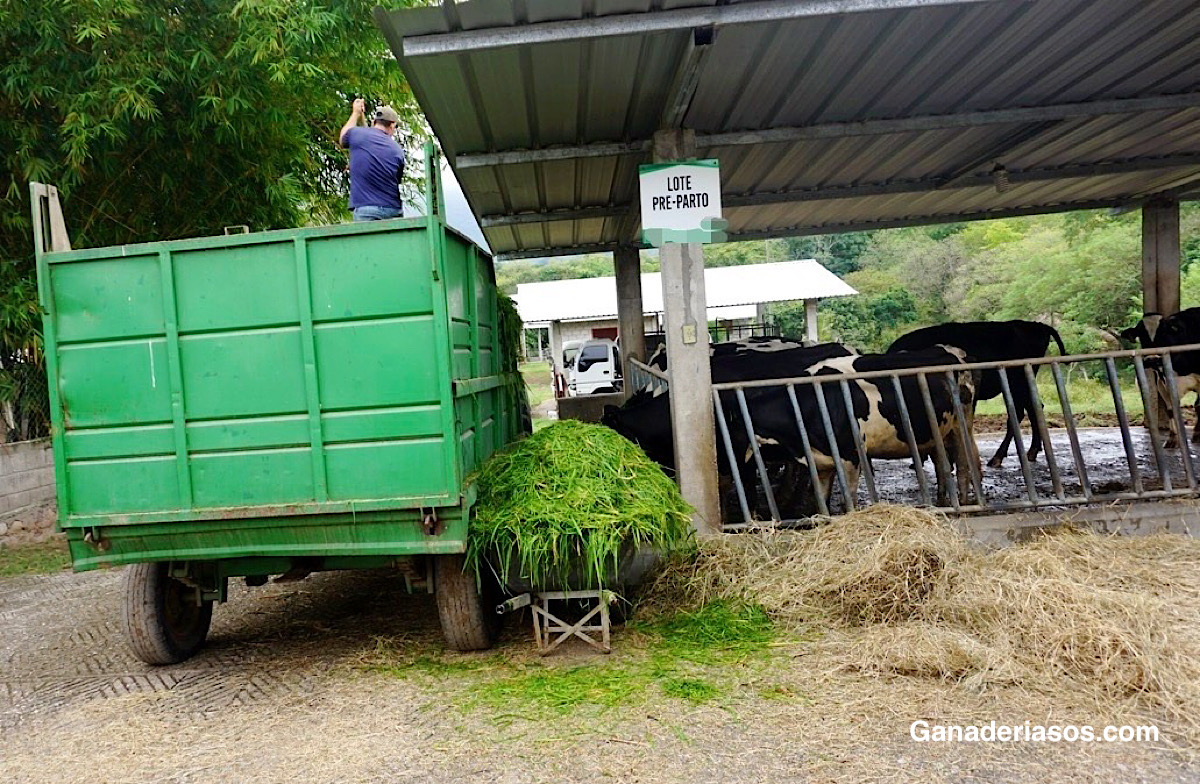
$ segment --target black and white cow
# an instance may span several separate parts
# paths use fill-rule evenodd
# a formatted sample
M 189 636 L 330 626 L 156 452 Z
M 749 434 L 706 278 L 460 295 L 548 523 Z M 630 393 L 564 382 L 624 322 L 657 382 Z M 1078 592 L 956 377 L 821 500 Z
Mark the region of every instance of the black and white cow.
M 1124 330 L 1119 334 L 1124 341 L 1137 342 L 1142 348 L 1160 348 L 1200 343 L 1200 308 L 1190 308 L 1167 316 L 1157 313 L 1148 313 L 1134 326 Z M 1195 407 L 1198 418 L 1193 430 L 1192 442 L 1200 445 L 1200 351 L 1171 352 L 1171 362 L 1176 381 L 1175 398 L 1182 402 L 1184 396 L 1190 393 L 1198 395 Z M 1176 446 L 1178 442 L 1174 418 L 1169 412 L 1173 411 L 1172 396 L 1161 370 L 1161 359 L 1148 358 L 1145 365 L 1154 373 L 1159 407 L 1159 423 L 1166 419 L 1169 434 L 1164 444 L 1169 448 Z
M 968 445 L 967 454 L 960 449 L 956 428 L 972 440 L 975 379 L 968 373 L 956 374 L 959 394 L 967 421 L 959 422 L 953 391 L 944 374 L 934 373 L 928 379 L 936 424 L 930 424 L 915 376 L 901 380 L 903 399 L 897 398 L 890 379 L 849 381 L 852 408 L 848 409 L 839 384 L 803 385 L 793 387 L 813 456 L 821 493 L 828 499 L 835 467 L 830 432 L 846 473 L 850 498 L 857 489 L 860 457 L 850 417 L 856 419 L 867 458 L 889 459 L 911 457 L 900 406 L 905 407 L 921 457 L 936 451 L 936 427 L 958 476 L 961 499 L 966 497 L 969 474 L 964 467 L 975 451 Z M 898 355 L 856 355 L 835 343 L 804 350 L 826 352 L 827 356 L 813 359 L 804 371 L 791 370 L 787 375 L 767 375 L 764 366 L 790 352 L 758 355 L 753 361 L 744 359 L 735 371 L 739 378 L 725 378 L 714 361 L 714 382 L 895 370 L 963 362 L 962 352 L 938 348 Z M 744 391 L 755 437 L 777 464 L 782 458 L 799 465 L 807 462 L 793 404 L 785 387 L 753 387 Z M 645 394 L 631 398 L 624 409 L 607 409 L 603 422 L 642 446 L 649 456 L 661 463 L 674 465 L 668 401 Z M 734 453 L 741 465 L 730 467 L 724 463 L 724 449 L 717 450 L 725 471 L 739 470 L 745 487 L 754 486 L 750 439 L 732 391 L 721 393 Z M 938 503 L 948 504 L 948 480 L 939 461 L 934 460 L 938 475 Z M 822 393 L 831 428 L 827 432 L 816 395 Z M 750 372 L 758 364 L 759 374 Z
M 939 435 L 955 478 L 960 500 L 969 498 L 970 464 L 976 454 L 972 444 L 976 375 L 965 371 L 954 374 L 954 387 L 942 372 L 926 376 L 935 419 L 930 421 L 916 375 L 900 377 L 902 397 L 896 395 L 890 376 L 848 381 L 852 410 L 848 408 L 839 383 L 824 383 L 820 385 L 798 384 L 793 388 L 818 473 L 819 491 L 828 499 L 836 469 L 833 446 L 834 442 L 849 486 L 845 489 L 850 499 L 855 496 L 860 470 L 860 456 L 849 417 L 855 419 L 867 459 L 902 459 L 911 457 L 902 408 L 910 423 L 920 458 L 936 453 Z M 747 388 L 745 394 L 757 439 L 788 451 L 796 461 L 804 461 L 803 440 L 786 387 Z M 962 351 L 948 347 L 933 348 L 896 354 L 859 355 L 833 358 L 812 365 L 806 375 L 827 376 L 960 364 L 966 361 Z M 937 504 L 949 505 L 949 476 L 940 460 L 933 459 L 938 480 Z M 738 410 L 734 405 L 730 430 L 737 451 L 747 441 Z M 831 428 L 826 430 L 817 395 L 822 393 Z M 955 393 L 962 405 L 964 421 L 958 418 Z
M 800 377 L 812 364 L 836 357 L 852 356 L 854 352 L 841 344 L 829 343 L 807 346 L 791 342 L 773 351 L 723 351 L 713 353 L 710 363 L 713 383 L 723 383 L 774 378 Z M 649 457 L 671 473 L 675 469 L 673 433 L 668 396 L 647 390 L 639 390 L 620 407 L 606 406 L 601 422 L 641 446 Z M 763 444 L 763 457 L 770 475 L 787 477 L 787 482 L 797 479 L 802 482 L 807 473 L 795 472 L 795 456 L 770 444 Z M 787 516 L 790 509 L 793 517 L 807 516 L 813 512 L 793 505 L 802 503 L 800 487 L 783 487 L 775 495 L 782 513 Z M 733 470 L 752 473 L 747 441 L 740 453 L 745 464 L 730 468 L 723 445 L 717 444 L 718 468 L 721 476 L 730 476 Z M 737 403 L 722 399 L 727 411 Z M 752 481 L 745 488 L 754 486 Z
M 728 356 L 767 353 L 783 350 L 788 350 L 804 346 L 802 340 L 777 336 L 751 336 L 732 341 L 710 344 L 709 351 L 710 359 L 724 358 Z M 647 361 L 647 365 L 663 371 L 667 369 L 666 343 L 661 343 L 654 350 Z
M 729 383 L 743 381 L 801 376 L 814 364 L 831 358 L 851 356 L 856 352 L 843 345 L 831 342 L 806 347 L 797 343 L 789 343 L 785 346 L 770 352 L 728 350 L 712 354 L 710 361 L 712 383 Z M 668 396 L 641 389 L 631 396 L 621 407 L 605 406 L 602 422 L 641 446 L 648 456 L 668 470 L 675 469 L 673 435 Z M 665 353 L 660 367 L 665 368 Z M 714 344 L 718 346 L 730 346 L 734 344 Z
M 981 362 L 1015 360 L 1045 357 L 1052 339 L 1057 345 L 1061 355 L 1067 354 L 1058 331 L 1046 324 L 1021 320 L 1001 322 L 951 322 L 916 330 L 899 337 L 888 349 L 888 353 L 905 352 L 939 345 L 952 346 L 964 352 L 970 361 Z M 1006 375 L 1016 411 L 1018 425 L 1026 418 L 1034 423 L 1033 395 L 1022 367 L 1007 369 Z M 976 398 L 983 401 L 1003 394 L 998 370 L 985 370 L 980 375 Z M 1003 439 L 996 452 L 988 462 L 991 467 L 1000 467 L 1016 434 L 1010 419 Z M 1040 430 L 1035 425 L 1032 429 L 1028 460 L 1034 460 L 1042 446 Z M 1041 366 L 1034 366 L 1034 377 Z

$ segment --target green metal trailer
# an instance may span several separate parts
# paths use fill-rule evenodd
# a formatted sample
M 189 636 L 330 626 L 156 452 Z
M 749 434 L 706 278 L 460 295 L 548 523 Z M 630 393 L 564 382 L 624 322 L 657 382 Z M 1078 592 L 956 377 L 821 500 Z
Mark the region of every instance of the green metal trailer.
M 512 357 L 503 357 L 493 265 L 488 254 L 445 225 L 436 157 L 426 154 L 428 216 L 392 220 L 69 251 L 56 191 L 45 185 L 32 185 L 39 294 L 43 308 L 59 517 L 77 571 L 127 563 L 124 621 L 134 652 L 150 663 L 176 663 L 195 653 L 206 638 L 214 601 L 225 601 L 229 577 L 260 585 L 270 576 L 333 569 L 399 566 L 411 583 L 434 587 L 447 644 L 462 651 L 490 646 L 495 606 L 462 567 L 475 488 L 466 480 L 483 460 L 522 432 L 524 392 Z

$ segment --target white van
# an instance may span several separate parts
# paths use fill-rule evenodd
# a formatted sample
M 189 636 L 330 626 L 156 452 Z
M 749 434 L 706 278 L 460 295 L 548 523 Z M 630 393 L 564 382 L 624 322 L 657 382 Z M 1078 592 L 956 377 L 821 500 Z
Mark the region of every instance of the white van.
M 569 372 L 568 396 L 577 396 L 598 393 L 612 393 L 622 391 L 621 366 L 619 349 L 616 343 L 609 339 L 592 339 L 586 341 L 581 345 L 573 366 Z

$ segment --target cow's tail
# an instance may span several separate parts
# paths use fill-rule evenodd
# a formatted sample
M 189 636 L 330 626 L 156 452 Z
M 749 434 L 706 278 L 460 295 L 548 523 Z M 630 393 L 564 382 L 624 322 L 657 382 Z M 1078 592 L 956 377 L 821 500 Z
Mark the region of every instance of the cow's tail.
M 1050 335 L 1058 346 L 1061 355 L 1063 356 L 1068 355 L 1065 346 L 1061 337 L 1057 330 L 1052 326 L 1046 325 Z

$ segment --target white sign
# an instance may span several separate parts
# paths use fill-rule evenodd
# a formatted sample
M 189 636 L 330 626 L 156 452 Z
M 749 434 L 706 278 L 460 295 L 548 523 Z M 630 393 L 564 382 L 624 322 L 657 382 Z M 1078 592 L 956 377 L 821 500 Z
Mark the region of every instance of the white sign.
M 722 214 L 719 165 L 716 159 L 684 161 L 639 166 L 643 242 L 657 248 L 667 242 L 692 243 L 723 242 L 725 238 Z

